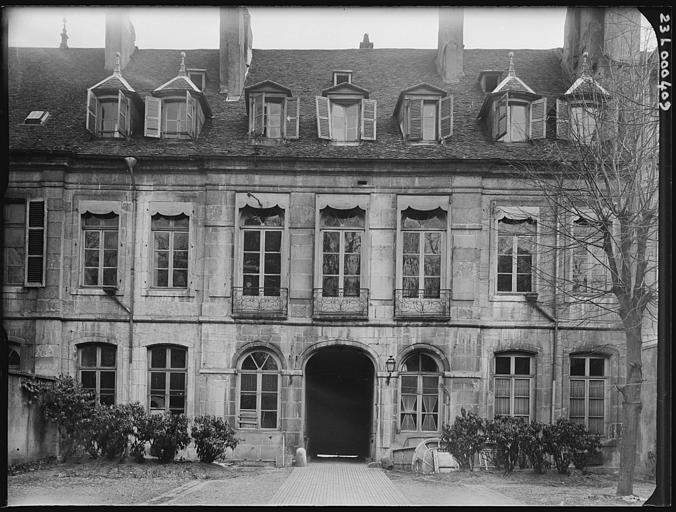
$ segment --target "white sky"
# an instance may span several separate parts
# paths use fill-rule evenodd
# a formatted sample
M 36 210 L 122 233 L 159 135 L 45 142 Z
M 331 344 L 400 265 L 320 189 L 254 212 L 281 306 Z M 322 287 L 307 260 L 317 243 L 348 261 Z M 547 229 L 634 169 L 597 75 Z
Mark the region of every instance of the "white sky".
M 250 7 L 254 49 L 288 48 L 312 48 L 319 49 L 356 48 L 366 32 L 376 48 L 437 48 L 438 8 L 422 7 Z M 510 49 L 563 47 L 564 7 L 466 7 L 464 19 L 464 48 L 501 48 Z M 9 46 L 59 47 L 63 16 L 67 18 L 68 43 L 70 47 L 104 47 L 104 9 L 100 7 L 7 7 Z M 219 15 L 217 7 L 197 8 L 131 7 L 129 16 L 135 28 L 137 47 L 179 49 L 218 48 Z

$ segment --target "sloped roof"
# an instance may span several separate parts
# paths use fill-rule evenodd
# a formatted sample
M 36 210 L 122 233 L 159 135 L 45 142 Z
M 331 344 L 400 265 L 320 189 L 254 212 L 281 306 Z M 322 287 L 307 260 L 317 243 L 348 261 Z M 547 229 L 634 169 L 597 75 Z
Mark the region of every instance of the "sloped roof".
M 518 145 L 495 143 L 485 133 L 477 116 L 485 95 L 475 77 L 483 70 L 504 68 L 508 50 L 464 50 L 464 77 L 456 84 L 444 84 L 435 68 L 436 50 L 420 49 L 270 50 L 253 50 L 253 58 L 245 86 L 271 80 L 289 88 L 293 95 L 300 98 L 300 139 L 273 146 L 252 146 L 248 140 L 248 124 L 245 101 L 226 102 L 219 92 L 219 50 L 186 50 L 186 60 L 191 67 L 208 70 L 204 95 L 213 113 L 197 141 L 153 139 L 137 135 L 128 140 L 94 139 L 85 129 L 86 90 L 104 76 L 104 49 L 73 49 L 8 48 L 9 138 L 10 150 L 65 151 L 97 155 L 138 156 L 218 156 L 338 159 L 540 159 L 544 141 Z M 315 98 L 332 85 L 332 70 L 353 69 L 353 81 L 370 92 L 370 98 L 377 101 L 377 141 L 349 147 L 331 145 L 317 138 Z M 454 95 L 454 132 L 445 145 L 420 146 L 405 144 L 391 115 L 401 92 L 421 81 Z M 561 73 L 560 49 L 546 50 L 517 50 L 520 77 L 537 93 L 550 98 L 549 106 L 570 86 Z M 136 50 L 123 72 L 126 79 L 143 98 L 176 76 L 176 63 L 180 61 L 180 50 Z M 48 110 L 51 116 L 44 126 L 23 126 L 22 121 L 30 110 Z

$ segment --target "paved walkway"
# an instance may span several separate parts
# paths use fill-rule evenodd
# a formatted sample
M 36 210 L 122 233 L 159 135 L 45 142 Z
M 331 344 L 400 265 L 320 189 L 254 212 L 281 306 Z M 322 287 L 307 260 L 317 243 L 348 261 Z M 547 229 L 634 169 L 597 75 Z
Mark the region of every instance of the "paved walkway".
M 362 463 L 336 462 L 316 462 L 304 467 L 295 468 L 288 478 L 277 491 L 268 504 L 277 505 L 410 505 L 410 503 L 380 468 L 368 468 L 366 464 Z

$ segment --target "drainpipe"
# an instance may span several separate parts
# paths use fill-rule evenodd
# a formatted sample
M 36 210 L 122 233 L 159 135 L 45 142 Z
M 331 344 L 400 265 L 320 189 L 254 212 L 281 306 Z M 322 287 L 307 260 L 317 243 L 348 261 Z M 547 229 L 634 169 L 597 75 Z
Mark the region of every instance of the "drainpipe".
M 559 213 L 558 204 L 555 204 L 555 238 L 554 253 L 553 296 L 553 305 L 552 309 L 554 320 L 552 355 L 552 380 L 551 384 L 552 388 L 551 399 L 550 423 L 554 423 L 555 415 L 556 383 L 556 363 L 558 340 L 558 328 L 559 324 L 558 315 L 558 279 L 559 261 L 558 256 L 560 239 L 559 220 Z
M 124 158 L 131 180 L 132 208 L 132 231 L 130 275 L 130 290 L 129 313 L 129 328 L 128 339 L 129 361 L 129 392 L 131 392 L 132 386 L 132 379 L 133 344 L 135 293 L 135 259 L 136 237 L 136 222 L 137 200 L 136 186 L 134 174 L 134 168 L 137 162 L 133 156 Z

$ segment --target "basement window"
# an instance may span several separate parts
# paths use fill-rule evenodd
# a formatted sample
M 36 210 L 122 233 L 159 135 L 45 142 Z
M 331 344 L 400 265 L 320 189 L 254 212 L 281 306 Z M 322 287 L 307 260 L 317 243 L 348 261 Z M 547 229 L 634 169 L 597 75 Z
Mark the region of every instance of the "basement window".
M 44 125 L 44 124 L 50 116 L 49 111 L 31 111 L 25 119 L 23 124 L 30 125 Z

